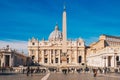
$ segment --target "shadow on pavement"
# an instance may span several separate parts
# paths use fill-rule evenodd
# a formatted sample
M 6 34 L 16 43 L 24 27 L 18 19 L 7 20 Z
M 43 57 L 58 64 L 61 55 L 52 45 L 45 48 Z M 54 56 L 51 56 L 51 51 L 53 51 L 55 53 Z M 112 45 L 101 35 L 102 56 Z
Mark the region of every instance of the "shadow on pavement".
M 0 76 L 4 76 L 3 75 L 5 76 L 12 75 L 18 75 L 15 73 L 0 73 Z

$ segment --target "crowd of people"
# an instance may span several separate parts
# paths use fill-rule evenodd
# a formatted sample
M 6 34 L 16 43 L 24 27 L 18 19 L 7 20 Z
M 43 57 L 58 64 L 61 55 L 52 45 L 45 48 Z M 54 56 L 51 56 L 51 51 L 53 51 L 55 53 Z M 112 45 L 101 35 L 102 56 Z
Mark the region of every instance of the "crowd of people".
M 43 67 L 37 66 L 39 67 L 35 66 L 37 67 L 28 66 L 26 67 L 25 67 L 21 69 L 22 71 L 21 70 L 22 73 L 28 75 L 26 76 L 31 76 L 29 75 L 33 76 L 33 73 L 39 73 L 54 72 L 62 72 L 63 74 L 67 74 L 76 72 L 79 73 L 84 73 L 82 72 L 87 73 L 93 73 L 93 76 L 96 77 L 98 73 L 103 74 L 103 73 L 106 74 L 112 72 L 110 68 L 104 67 L 105 68 L 96 67 L 98 68 L 92 67 L 87 67 L 87 66 L 83 68 L 83 67 L 76 68 L 74 67 L 61 68 L 51 67 L 52 68 L 48 67 L 50 68 Z M 7 69 L 5 68 L 0 68 L 0 72 L 5 72 L 6 70 L 9 71 L 7 70 L 11 71 L 15 71 L 12 67 Z M 114 69 L 114 72 L 118 72 L 118 70 L 116 69 Z
M 33 73 L 46 73 L 46 69 L 40 69 L 38 66 L 37 68 L 29 67 L 28 65 L 27 69 L 23 69 L 23 75 L 26 71 L 27 76 L 31 75 L 32 77 L 33 75 Z
M 11 72 L 15 70 L 11 67 L 0 67 L 0 72 L 3 72 L 1 73 L 6 72 Z
M 103 74 L 110 73 L 110 71 L 111 73 L 110 68 L 105 67 L 103 68 L 97 67 L 99 68 L 90 68 L 87 67 L 83 68 L 69 68 L 65 69 L 67 68 L 63 69 L 62 68 L 62 72 L 65 74 L 67 74 L 71 72 L 74 73 L 75 71 L 79 73 L 84 73 L 82 72 L 87 73 L 93 73 L 93 76 L 96 77 L 98 73 Z
M 104 67 L 105 68 L 96 67 L 98 68 L 92 67 L 87 67 L 87 66 L 83 68 L 84 67 L 78 68 L 73 67 L 69 68 L 70 67 L 66 68 L 60 68 L 62 69 L 58 68 L 54 68 L 56 67 L 51 68 L 53 67 L 49 68 L 51 67 L 47 68 L 33 67 L 28 66 L 25 70 L 24 68 L 22 72 L 23 72 L 24 75 L 26 73 L 27 76 L 34 76 L 32 75 L 36 73 L 40 73 L 53 72 L 61 72 L 66 75 L 66 74 L 78 72 L 76 73 L 92 73 L 94 78 L 95 77 L 96 77 L 98 73 L 101 74 L 106 74 L 111 72 L 110 68 Z

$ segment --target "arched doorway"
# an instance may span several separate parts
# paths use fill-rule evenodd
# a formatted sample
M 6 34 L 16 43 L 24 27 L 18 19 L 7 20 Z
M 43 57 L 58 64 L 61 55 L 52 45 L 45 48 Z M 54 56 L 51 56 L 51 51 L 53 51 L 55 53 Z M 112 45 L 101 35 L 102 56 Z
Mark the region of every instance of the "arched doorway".
M 78 59 L 78 63 L 81 63 L 82 61 L 82 56 L 79 56 Z

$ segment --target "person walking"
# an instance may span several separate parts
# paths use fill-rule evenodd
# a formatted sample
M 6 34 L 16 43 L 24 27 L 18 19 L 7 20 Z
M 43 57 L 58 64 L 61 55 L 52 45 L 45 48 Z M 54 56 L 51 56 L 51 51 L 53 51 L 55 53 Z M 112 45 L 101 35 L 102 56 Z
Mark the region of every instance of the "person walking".
M 93 69 L 93 76 L 96 77 L 97 75 L 97 69 Z
M 30 67 L 28 65 L 27 70 L 27 76 L 29 76 L 30 71 Z
M 32 77 L 33 75 L 34 69 L 31 67 L 30 71 L 31 75 Z

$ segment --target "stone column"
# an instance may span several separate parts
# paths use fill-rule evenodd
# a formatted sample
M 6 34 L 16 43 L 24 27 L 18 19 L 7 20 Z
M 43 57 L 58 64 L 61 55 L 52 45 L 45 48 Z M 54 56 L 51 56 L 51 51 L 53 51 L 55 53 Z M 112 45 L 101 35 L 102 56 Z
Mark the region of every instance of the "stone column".
M 108 56 L 106 56 L 106 67 L 108 67 Z
M 82 58 L 82 63 L 85 63 L 85 54 L 83 49 L 82 51 L 82 56 L 81 54 Z
M 72 57 L 75 57 L 72 55 L 73 53 L 72 49 L 70 55 L 71 63 L 72 65 L 73 61 Z
M 69 62 L 71 65 L 71 54 L 70 50 L 68 50 L 69 56 Z
M 42 50 L 42 64 L 44 64 L 44 50 Z
M 71 64 L 72 63 L 71 58 L 72 60 L 71 55 L 70 53 L 69 58 L 69 63 Z
M 2 68 L 3 67 L 5 67 L 5 57 L 4 53 L 1 61 Z
M 48 61 L 47 59 L 47 63 L 49 66 L 49 50 L 46 50 L 47 57 Z
M 13 55 L 11 55 L 11 56 L 11 66 L 14 66 L 14 61 L 13 63 L 14 59 Z
M 53 64 L 55 64 L 55 50 L 53 50 Z
M 61 57 L 60 53 L 60 49 L 59 52 L 59 56 L 58 60 L 59 62 L 58 62 L 60 66 L 60 60 L 61 60 L 60 55 Z
M 10 62 L 9 63 L 10 68 L 12 66 L 12 62 L 11 55 L 9 55 L 10 58 L 9 59 Z
M 77 58 L 78 60 L 77 55 L 77 51 L 75 51 L 74 55 L 75 53 L 75 64 L 77 64 Z
M 51 50 L 49 50 L 49 64 L 51 64 Z
M 114 65 L 115 69 L 117 66 L 116 55 L 115 53 L 114 55 Z
M 36 58 L 36 62 L 38 62 L 38 48 L 36 51 L 36 56 L 35 54 Z

